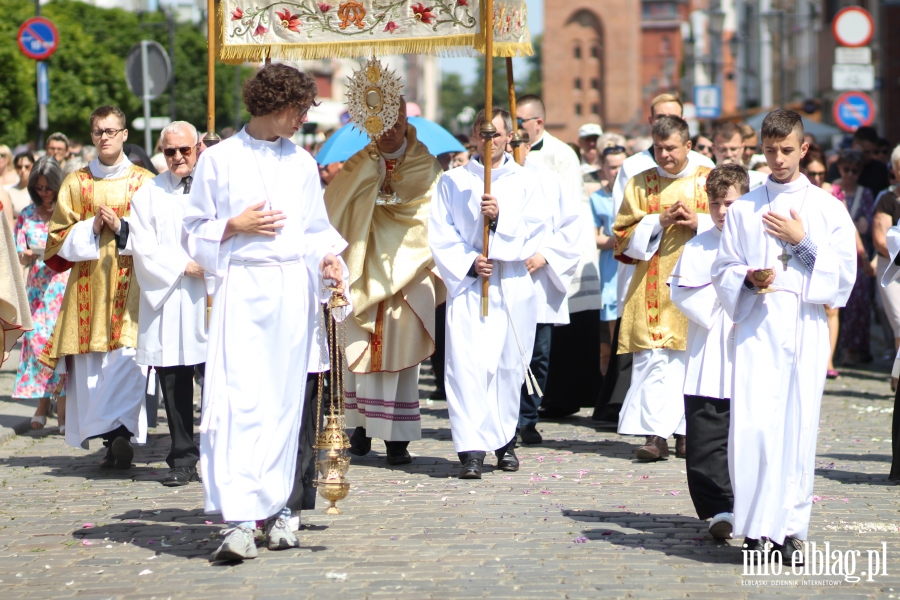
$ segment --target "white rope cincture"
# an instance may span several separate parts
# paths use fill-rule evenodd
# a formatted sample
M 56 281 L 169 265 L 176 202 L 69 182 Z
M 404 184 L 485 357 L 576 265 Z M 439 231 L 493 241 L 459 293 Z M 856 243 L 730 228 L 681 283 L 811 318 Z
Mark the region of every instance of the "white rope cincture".
M 509 323 L 512 330 L 518 346 L 523 365 L 525 369 L 525 385 L 530 396 L 536 394 L 542 399 L 543 393 L 530 367 L 525 350 L 521 342 L 506 300 L 505 290 L 503 286 L 503 262 L 498 261 L 500 269 L 500 290 L 504 308 L 507 314 Z

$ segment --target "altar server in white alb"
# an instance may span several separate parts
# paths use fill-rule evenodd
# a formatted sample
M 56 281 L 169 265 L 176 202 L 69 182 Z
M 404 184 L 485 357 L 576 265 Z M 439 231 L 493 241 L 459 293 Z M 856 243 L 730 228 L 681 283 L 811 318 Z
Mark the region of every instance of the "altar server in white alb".
M 504 151 L 511 137 L 512 123 L 509 112 L 495 107 L 491 120 L 497 131 L 492 141 L 491 195 L 484 195 L 484 170 L 481 157 L 486 143 L 479 131 L 486 117 L 483 110 L 476 117 L 473 130 L 480 156 L 442 176 L 430 216 L 429 244 L 448 292 L 446 323 L 446 366 L 445 383 L 453 442 L 462 464 L 460 479 L 480 479 L 486 451 L 496 451 L 499 470 L 516 471 L 520 466 L 513 450 L 519 411 L 520 391 L 531 356 L 538 309 L 537 296 L 525 262 L 537 252 L 551 216 L 537 177 L 519 165 Z M 489 277 L 489 316 L 482 316 L 481 277 Z M 488 257 L 482 254 L 484 217 L 492 220 Z
M 126 219 L 127 247 L 131 252 L 141 293 L 138 323 L 137 364 L 154 368 L 159 377 L 164 400 L 171 445 L 167 460 L 170 470 L 162 482 L 167 486 L 179 486 L 199 481 L 196 465 L 199 459 L 199 450 L 193 436 L 193 399 L 195 366 L 203 364 L 206 358 L 207 327 L 206 322 L 207 295 L 203 269 L 187 255 L 182 245 L 184 215 L 199 150 L 199 134 L 192 124 L 176 120 L 162 131 L 161 144 L 168 169 L 140 189 L 132 199 L 131 216 Z M 149 377 L 151 387 L 157 379 L 151 370 Z
M 535 255 L 526 260 L 526 266 L 533 279 L 538 297 L 538 311 L 534 345 L 530 366 L 540 389 L 546 388 L 550 360 L 551 336 L 554 326 L 568 324 L 570 320 L 567 293 L 582 257 L 581 246 L 582 221 L 578 199 L 574 196 L 563 194 L 561 180 L 553 171 L 533 161 L 525 161 L 525 169 L 535 174 L 540 179 L 543 196 L 551 215 L 550 223 L 539 248 Z M 524 444 L 541 436 L 535 429 L 538 420 L 538 411 L 541 401 L 537 388 L 528 393 L 528 386 L 522 385 L 521 395 L 519 428 Z M 528 132 L 519 130 L 524 142 L 521 147 L 525 160 L 530 150 Z
M 735 354 L 729 456 L 734 492 L 735 535 L 745 536 L 744 548 L 764 553 L 760 540 L 770 541 L 786 566 L 806 538 L 811 514 L 817 432 L 830 345 L 825 305 L 837 308 L 845 306 L 856 277 L 856 255 L 855 228 L 846 209 L 834 197 L 811 184 L 799 171 L 799 163 L 808 148 L 799 114 L 781 108 L 768 114 L 762 125 L 763 150 L 772 173 L 767 183 L 735 202 L 728 212 L 717 257 L 712 268 L 712 282 L 727 314 L 735 322 Z
M 206 512 L 220 512 L 230 527 L 220 548 L 213 554 L 213 560 L 239 560 L 256 557 L 255 521 L 266 520 L 267 547 L 272 550 L 298 547 L 299 541 L 289 527 L 290 510 L 286 505 L 293 486 L 312 332 L 315 328 L 314 289 L 324 290 L 327 279 L 342 283 L 345 266 L 329 250 L 336 244 L 325 210 L 315 159 L 289 140 L 300 128 L 317 93 L 314 78 L 284 64 L 270 64 L 244 84 L 244 101 L 253 119 L 241 132 L 205 151 L 198 164 L 185 215 L 188 253 L 214 280 L 201 426 L 201 465 Z
M 749 190 L 749 175 L 741 164 L 725 164 L 714 169 L 709 175 L 706 185 L 710 213 L 715 227 L 698 235 L 687 242 L 668 282 L 673 303 L 688 319 L 687 349 L 684 397 L 686 428 L 686 466 L 689 491 L 699 519 L 710 519 L 709 532 L 717 539 L 730 539 L 733 528 L 733 493 L 728 465 L 728 446 L 733 355 L 732 321 L 724 311 L 711 282 L 710 270 L 717 253 L 728 208 Z

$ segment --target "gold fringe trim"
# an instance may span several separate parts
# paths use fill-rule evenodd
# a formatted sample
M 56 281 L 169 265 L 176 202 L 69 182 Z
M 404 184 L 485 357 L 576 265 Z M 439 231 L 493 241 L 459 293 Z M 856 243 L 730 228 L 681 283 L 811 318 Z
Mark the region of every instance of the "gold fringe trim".
M 362 58 L 398 54 L 441 54 L 445 55 L 464 54 L 467 49 L 474 49 L 484 55 L 486 45 L 484 34 L 478 33 L 443 36 L 400 38 L 394 40 L 345 41 L 295 44 L 225 44 L 226 24 L 224 13 L 224 2 L 219 0 L 217 10 L 216 44 L 218 60 L 226 64 L 240 64 L 244 62 L 262 62 L 267 58 L 287 60 L 304 60 L 330 58 Z M 493 48 L 495 57 L 533 56 L 534 52 L 530 42 L 495 42 Z

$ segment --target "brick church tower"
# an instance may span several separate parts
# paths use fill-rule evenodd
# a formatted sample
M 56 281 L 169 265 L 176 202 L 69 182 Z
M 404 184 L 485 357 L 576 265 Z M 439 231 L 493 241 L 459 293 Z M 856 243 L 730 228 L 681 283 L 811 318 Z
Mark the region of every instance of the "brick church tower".
M 546 130 L 566 142 L 576 142 L 578 129 L 584 123 L 599 122 L 605 130 L 621 131 L 641 120 L 641 0 L 544 0 L 544 28 L 542 65 L 544 102 L 547 110 Z

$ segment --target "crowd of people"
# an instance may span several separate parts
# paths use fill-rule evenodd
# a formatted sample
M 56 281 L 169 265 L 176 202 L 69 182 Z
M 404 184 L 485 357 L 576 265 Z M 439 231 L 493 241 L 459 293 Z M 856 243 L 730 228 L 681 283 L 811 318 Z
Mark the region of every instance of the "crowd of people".
M 695 508 L 714 538 L 740 537 L 758 560 L 791 560 L 808 537 L 818 414 L 826 377 L 840 376 L 834 367 L 873 361 L 869 331 L 873 316 L 900 349 L 900 187 L 900 154 L 869 128 L 859 128 L 848 148 L 825 152 L 805 133 L 799 114 L 783 109 L 768 113 L 760 130 L 725 121 L 692 139 L 679 97 L 665 94 L 652 100 L 648 138 L 627 138 L 590 123 L 581 127 L 577 144 L 568 144 L 545 129 L 545 107 L 538 96 L 521 96 L 515 116 L 500 107 L 477 115 L 464 152 L 433 157 L 406 118 L 406 101 L 378 83 L 381 65 L 373 59 L 364 69 L 381 98 L 377 122 L 371 108 L 350 106 L 351 116 L 373 139 L 348 161 L 321 166 L 293 141 L 317 95 L 313 78 L 285 64 L 266 65 L 243 87 L 250 123 L 207 149 L 191 124 L 175 121 L 163 130 L 153 158 L 129 143 L 125 115 L 113 105 L 97 108 L 89 118 L 93 145 L 80 147 L 62 134 L 51 135 L 42 153 L 0 146 L 4 232 L 15 244 L 13 276 L 25 282 L 27 309 L 4 321 L 7 348 L 23 332 L 14 398 L 39 400 L 31 427 L 41 429 L 54 411 L 67 444 L 87 449 L 91 439 L 103 439 L 102 468 L 128 470 L 149 429 L 146 398 L 160 386 L 171 440 L 165 486 L 203 482 L 206 512 L 221 514 L 228 527 L 214 560 L 241 560 L 256 557 L 255 530 L 261 520 L 269 550 L 298 547 L 299 511 L 313 509 L 315 394 L 320 372 L 342 368 L 351 454 L 370 454 L 373 439 L 383 440 L 389 466 L 413 462 L 409 444 L 420 439 L 419 366 L 430 358 L 437 381 L 433 398 L 446 399 L 461 479 L 480 479 L 490 452 L 499 470 L 518 472 L 517 444 L 541 444 L 539 422 L 592 406 L 597 425 L 642 438 L 634 453 L 637 461 L 667 460 L 674 435 L 674 456 L 687 459 L 687 480 Z M 325 318 L 344 322 L 346 365 L 332 365 L 322 329 Z M 203 386 L 198 442 L 194 434 L 194 383 Z M 348 305 L 333 311 L 322 306 L 335 293 Z M 3 291 L 2 301 L 15 304 L 16 293 Z M 890 477 L 900 479 L 900 460 Z

